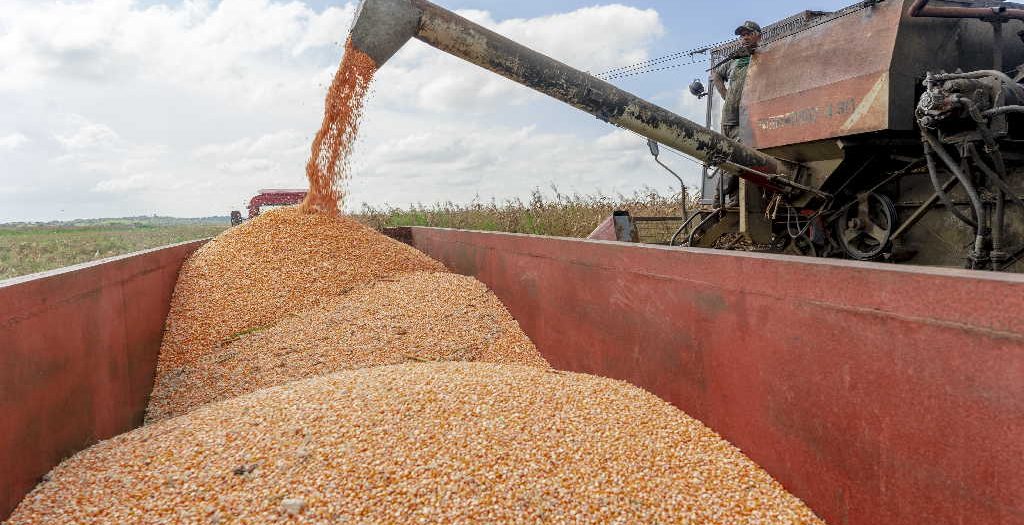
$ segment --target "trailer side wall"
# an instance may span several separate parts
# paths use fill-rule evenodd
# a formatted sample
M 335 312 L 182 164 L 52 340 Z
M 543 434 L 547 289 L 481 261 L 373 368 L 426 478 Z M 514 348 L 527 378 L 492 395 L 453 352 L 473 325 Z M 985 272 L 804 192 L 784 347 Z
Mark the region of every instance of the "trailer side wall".
M 643 387 L 680 407 L 737 445 L 831 524 L 1024 524 L 1024 314 L 1024 276 L 687 249 L 671 249 L 615 243 L 421 228 L 412 228 L 413 245 L 459 272 L 474 276 L 493 288 L 554 367 L 618 378 Z
M 6 518 L 24 496 L 54 465 L 83 448 L 141 425 L 152 386 L 164 322 L 180 265 L 203 241 L 197 241 L 0 282 L 0 520 Z
M 459 272 L 480 278 L 499 295 L 554 366 L 619 378 L 648 389 L 708 424 L 734 443 L 832 524 L 1024 524 L 1024 462 L 1020 440 L 1024 427 L 1024 276 L 878 265 L 502 234 L 416 228 L 404 230 L 406 240 Z M 151 387 L 161 332 L 179 265 L 200 243 L 191 243 L 0 284 L 0 517 L 5 517 L 46 471 L 74 452 L 139 424 Z

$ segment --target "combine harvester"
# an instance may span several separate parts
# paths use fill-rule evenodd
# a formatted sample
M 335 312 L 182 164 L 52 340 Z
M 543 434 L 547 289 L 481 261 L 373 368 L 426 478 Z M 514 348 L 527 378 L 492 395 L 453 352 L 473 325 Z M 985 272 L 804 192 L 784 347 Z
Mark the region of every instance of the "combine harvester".
M 807 11 L 765 27 L 762 44 L 753 55 L 740 114 L 742 142 L 783 162 L 785 178 L 807 185 L 807 189 L 783 187 L 783 192 L 757 181 L 757 165 L 736 166 L 712 148 L 694 156 L 705 161 L 702 208 L 670 239 L 670 244 L 707 247 L 729 246 L 755 251 L 1019 272 L 1024 251 L 1024 115 L 1024 89 L 1018 83 L 1024 76 L 1024 46 L 1021 33 L 1024 5 L 996 1 L 946 2 L 888 0 L 861 2 L 836 12 Z M 734 171 L 754 184 L 743 184 L 737 209 L 718 209 L 712 203 L 722 202 L 720 168 Z M 716 65 L 744 51 L 737 40 L 710 50 L 710 64 Z M 706 94 L 704 85 L 695 80 L 690 92 L 702 99 Z M 626 221 L 617 240 L 627 240 L 635 225 Z M 707 128 L 711 126 L 715 96 L 709 96 Z
M 705 249 L 728 235 L 743 236 L 755 250 L 835 254 L 838 246 L 846 257 L 1014 270 L 1024 236 L 1019 196 L 1021 87 L 993 66 L 1024 63 L 1024 47 L 1015 34 L 1024 10 L 990 2 L 870 1 L 833 14 L 809 13 L 787 20 L 754 58 L 746 111 L 747 147 L 422 0 L 364 0 L 351 33 L 352 44 L 382 65 L 413 37 L 744 179 L 739 208 L 701 210 L 685 233 L 692 247 L 666 248 L 611 242 L 410 227 L 391 232 L 458 272 L 475 276 L 495 291 L 553 366 L 626 380 L 667 399 L 729 439 L 831 524 L 1022 524 L 1024 518 L 1024 275 Z M 5 515 L 62 457 L 140 424 L 152 383 L 164 319 L 179 266 L 200 241 L 0 283 L 0 516 Z

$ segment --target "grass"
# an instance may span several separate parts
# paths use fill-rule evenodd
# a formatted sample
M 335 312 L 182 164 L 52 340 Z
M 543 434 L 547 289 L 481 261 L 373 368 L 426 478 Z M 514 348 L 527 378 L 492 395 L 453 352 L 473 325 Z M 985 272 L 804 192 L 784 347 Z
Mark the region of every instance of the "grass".
M 500 202 L 475 200 L 467 204 L 447 202 L 426 206 L 421 204 L 405 208 L 386 206 L 379 208 L 364 204 L 358 218 L 368 225 L 377 228 L 401 226 L 423 226 L 584 238 L 616 210 L 628 210 L 635 216 L 679 216 L 679 194 L 664 194 L 653 188 L 646 188 L 631 195 L 597 195 L 564 194 L 552 186 L 552 195 L 546 195 L 539 190 L 534 190 L 529 200 L 513 199 Z
M 40 225 L 25 224 L 11 225 L 0 225 L 0 279 L 29 274 L 184 241 L 214 236 L 228 227 L 227 222 L 184 222 L 180 224 L 106 220 L 95 224 L 83 225 L 52 224 Z

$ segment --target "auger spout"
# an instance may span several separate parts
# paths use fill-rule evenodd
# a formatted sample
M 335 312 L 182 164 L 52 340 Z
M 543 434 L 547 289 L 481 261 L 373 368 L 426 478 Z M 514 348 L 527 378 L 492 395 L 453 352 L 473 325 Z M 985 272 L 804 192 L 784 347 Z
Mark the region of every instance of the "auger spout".
M 372 58 L 379 67 L 392 57 L 401 47 L 417 33 L 422 12 L 407 0 L 364 0 L 359 3 L 349 37 L 352 45 Z

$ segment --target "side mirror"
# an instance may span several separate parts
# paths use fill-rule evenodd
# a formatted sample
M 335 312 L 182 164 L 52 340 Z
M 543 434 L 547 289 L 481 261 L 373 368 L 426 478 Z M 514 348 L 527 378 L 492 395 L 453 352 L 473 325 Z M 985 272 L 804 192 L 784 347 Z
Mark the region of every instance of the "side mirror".
M 705 87 L 699 79 L 695 79 L 689 86 L 690 93 L 700 99 L 708 95 Z
M 651 153 L 656 159 L 659 155 L 660 151 L 658 142 L 652 139 L 648 138 L 647 143 Z

